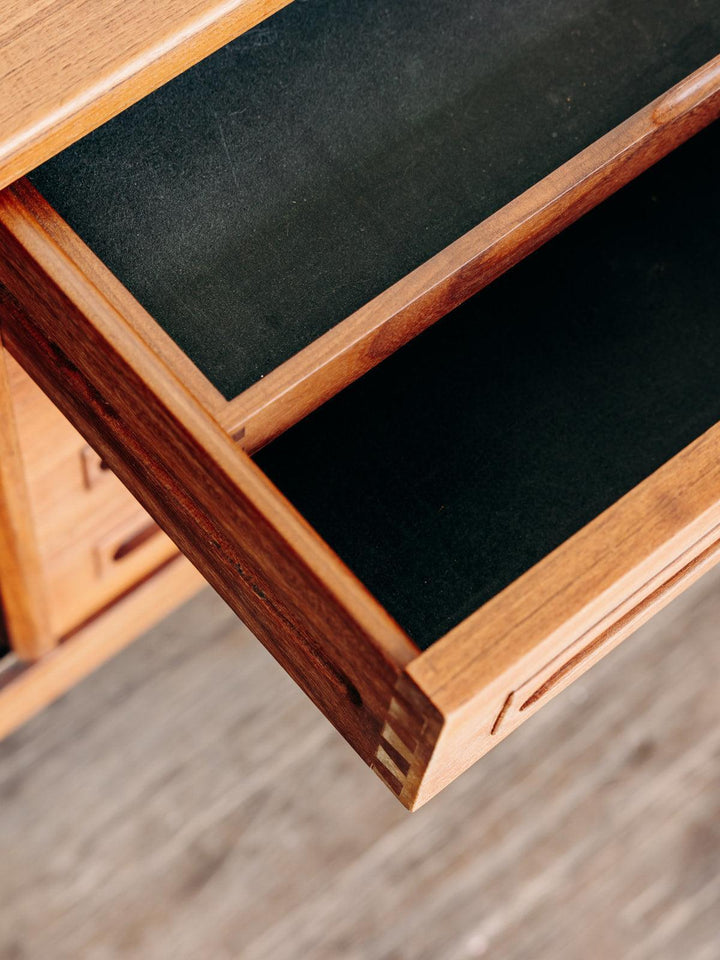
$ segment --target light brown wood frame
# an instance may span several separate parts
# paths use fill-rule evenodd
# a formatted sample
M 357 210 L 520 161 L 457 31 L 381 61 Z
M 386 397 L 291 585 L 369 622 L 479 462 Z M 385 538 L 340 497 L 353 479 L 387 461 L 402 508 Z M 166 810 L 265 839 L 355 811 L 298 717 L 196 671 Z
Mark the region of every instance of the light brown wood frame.
M 10 293 L 1 318 L 6 346 L 341 732 L 408 808 L 421 805 L 720 557 L 720 428 L 714 428 L 422 654 L 231 438 L 236 429 L 216 393 L 151 318 L 26 182 L 0 193 L 0 281 Z M 419 293 L 391 316 L 406 316 L 398 341 L 383 333 L 392 317 L 374 330 L 385 349 L 364 354 L 361 340 L 359 368 L 350 364 L 344 376 L 350 381 L 430 322 L 415 300 L 447 310 L 713 119 L 720 110 L 718 61 L 714 61 L 627 123 L 645 125 L 624 146 L 604 139 L 547 179 L 573 177 L 573 184 L 523 219 L 516 211 L 482 272 L 484 252 L 477 253 L 467 274 L 454 267 L 432 286 L 423 267 Z M 287 395 L 278 394 L 269 406 L 282 409 Z M 324 382 L 323 354 L 318 356 L 319 382 Z M 300 403 L 293 418 L 306 412 Z
M 21 659 L 33 659 L 49 651 L 56 643 L 51 630 L 43 572 L 31 514 L 31 510 L 11 394 L 0 325 L 0 582 L 2 586 L 2 606 L 8 633 L 15 651 Z
M 112 0 L 3 0 L 0 24 L 0 187 L 6 186 L 189 67 L 290 3 L 286 0 Z

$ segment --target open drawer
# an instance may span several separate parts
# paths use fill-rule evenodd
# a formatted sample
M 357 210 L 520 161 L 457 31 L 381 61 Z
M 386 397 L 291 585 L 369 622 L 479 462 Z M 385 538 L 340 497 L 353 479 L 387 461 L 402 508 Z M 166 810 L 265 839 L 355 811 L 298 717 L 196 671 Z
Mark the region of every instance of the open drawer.
M 0 279 L 7 291 L 1 324 L 8 348 L 368 763 L 409 808 L 429 798 L 717 559 L 720 489 L 717 313 L 718 131 L 712 126 L 644 173 L 640 172 L 711 121 L 720 109 L 718 61 L 701 66 L 717 49 L 718 4 L 658 4 L 646 23 L 643 4 L 629 4 L 627 17 L 603 17 L 604 5 L 557 4 L 556 42 L 570 73 L 557 87 L 540 83 L 553 44 L 513 75 L 502 16 L 490 31 L 457 16 L 468 4 L 425 5 L 374 32 L 362 18 L 377 5 L 338 5 L 328 27 L 328 4 L 296 5 L 123 115 L 32 175 L 68 223 L 25 181 L 0 194 Z M 487 89 L 468 64 L 433 101 L 421 82 L 439 54 L 417 24 L 454 46 L 467 34 L 497 68 Z M 253 121 L 233 138 L 214 112 L 223 56 L 256 63 L 244 94 Z M 346 106 L 363 119 L 363 103 L 372 123 L 319 140 L 320 121 Z M 355 38 L 363 44 L 364 85 L 340 84 Z M 579 91 L 591 85 L 590 110 L 557 105 L 557 89 Z M 222 119 L 245 109 L 243 96 L 220 89 Z M 340 99 L 316 99 L 317 116 L 297 111 L 317 86 Z M 408 83 L 385 112 L 381 94 L 392 89 L 392 68 Z M 413 205 L 400 176 L 418 184 L 414 220 L 401 219 Z M 368 146 L 355 168 L 337 153 L 348 133 L 350 159 Z M 567 225 L 640 173 L 640 177 L 572 226 Z M 298 72 L 296 83 L 278 81 L 279 64 Z M 446 170 L 422 152 L 434 140 Z M 477 163 L 477 143 L 488 144 L 487 171 Z M 311 185 L 305 211 L 289 209 Z M 512 108 L 487 94 L 519 95 Z M 536 148 L 538 130 L 549 131 L 547 150 Z M 556 138 L 545 104 L 558 108 Z M 479 131 L 477 116 L 488 106 L 490 119 Z M 401 70 L 392 55 L 412 50 Z M 533 21 L 527 36 L 549 36 Z
M 198 398 L 249 452 L 257 450 L 717 116 L 720 106 L 720 0 L 664 0 L 512 2 L 409 0 L 391 5 L 379 0 L 313 0 L 287 6 L 215 54 L 96 130 L 29 175 L 34 186 L 124 285 L 119 291 L 103 273 L 101 284 L 124 315 L 134 312 L 128 290 L 166 333 L 163 349 L 188 356 L 182 375 Z M 93 263 L 76 245 L 74 255 L 89 274 Z

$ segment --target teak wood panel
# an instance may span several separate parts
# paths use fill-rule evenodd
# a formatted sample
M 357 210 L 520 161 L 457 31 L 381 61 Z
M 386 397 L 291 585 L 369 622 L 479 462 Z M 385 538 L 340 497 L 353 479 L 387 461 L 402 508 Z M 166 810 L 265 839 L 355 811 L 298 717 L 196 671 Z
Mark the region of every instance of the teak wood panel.
M 0 584 L 7 631 L 15 651 L 25 659 L 35 659 L 54 646 L 54 637 L 50 623 L 50 613 L 36 532 L 33 524 L 19 437 L 17 430 L 5 350 L 2 338 L 2 325 L 0 321 Z
M 42 589 L 32 589 L 36 604 L 43 603 L 52 636 L 59 640 L 177 552 L 175 546 L 155 526 L 140 505 L 109 470 L 98 468 L 94 480 L 88 472 L 98 459 L 77 432 L 10 356 L 6 356 L 12 420 L 7 419 L 3 426 L 6 431 L 15 428 L 21 460 L 21 479 L 26 503 L 22 514 L 29 524 L 38 555 Z M 4 305 L 0 291 L 0 316 Z M 18 504 L 13 512 L 20 516 Z
M 3 0 L 0 28 L 0 187 L 7 185 L 151 91 L 286 5 L 291 0 Z
M 256 451 L 485 286 L 715 119 L 720 113 L 720 60 L 718 56 L 580 153 L 284 363 L 233 400 L 220 413 L 221 423 L 251 451 Z

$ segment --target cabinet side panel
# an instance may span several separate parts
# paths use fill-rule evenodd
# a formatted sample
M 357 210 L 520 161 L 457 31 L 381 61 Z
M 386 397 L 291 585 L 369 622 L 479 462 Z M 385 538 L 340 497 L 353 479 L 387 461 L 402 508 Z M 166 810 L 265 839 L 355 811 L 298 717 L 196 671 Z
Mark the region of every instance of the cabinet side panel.
M 32 521 L 5 362 L 5 350 L 0 338 L 0 582 L 7 635 L 10 644 L 21 659 L 35 659 L 53 647 L 55 642 L 49 627 L 44 581 Z M 3 306 L 0 302 L 0 332 L 2 332 Z

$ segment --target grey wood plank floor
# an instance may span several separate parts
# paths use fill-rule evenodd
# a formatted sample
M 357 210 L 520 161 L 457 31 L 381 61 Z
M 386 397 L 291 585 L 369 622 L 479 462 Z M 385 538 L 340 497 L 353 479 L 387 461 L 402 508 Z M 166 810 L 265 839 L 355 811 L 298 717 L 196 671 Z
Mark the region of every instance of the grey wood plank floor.
M 0 745 L 0 959 L 5 960 L 125 960 L 469 960 L 485 956 L 505 960 L 719 960 L 720 942 L 720 570 L 712 572 L 420 812 L 406 814 L 215 595 L 206 591 Z

